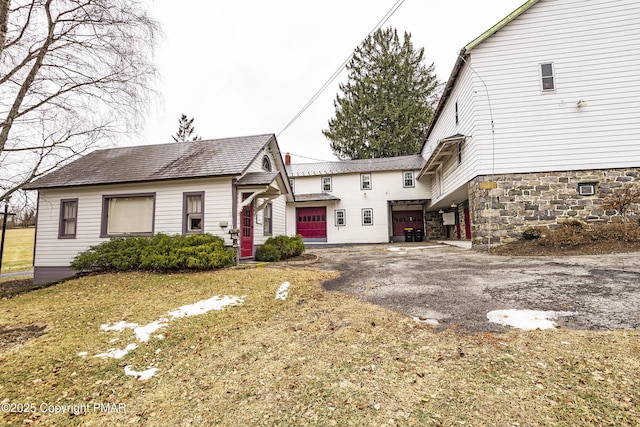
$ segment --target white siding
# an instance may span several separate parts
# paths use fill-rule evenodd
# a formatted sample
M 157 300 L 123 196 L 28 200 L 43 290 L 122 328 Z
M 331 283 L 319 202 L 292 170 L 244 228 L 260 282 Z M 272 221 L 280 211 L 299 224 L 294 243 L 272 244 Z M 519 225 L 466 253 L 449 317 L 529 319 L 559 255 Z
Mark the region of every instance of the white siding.
M 263 161 L 264 155 L 268 157 L 271 163 L 272 171 L 277 171 L 277 165 L 272 154 L 268 149 L 269 145 L 259 153 L 254 160 L 249 166 L 245 172 L 264 172 L 263 166 Z
M 428 159 L 440 139 L 459 133 L 469 136 L 462 165 L 444 164 L 444 198 L 476 176 L 495 173 L 514 173 L 631 167 L 640 165 L 640 147 L 637 143 L 640 127 L 640 86 L 637 82 L 640 59 L 636 46 L 640 33 L 640 3 L 634 0 L 542 0 L 470 52 L 469 64 L 464 66 L 448 101 L 425 145 L 423 156 Z M 556 91 L 541 92 L 539 65 L 545 62 L 554 62 Z M 457 99 L 460 110 L 460 125 L 456 127 L 454 121 L 454 107 Z M 438 185 L 432 174 L 434 202 L 443 197 L 437 197 Z M 577 106 L 579 100 L 585 101 L 587 106 Z M 492 121 L 496 130 L 492 136 Z
M 160 183 L 131 184 L 112 186 L 78 187 L 71 189 L 41 190 L 39 197 L 36 244 L 35 266 L 68 266 L 77 253 L 86 250 L 89 246 L 98 244 L 108 239 L 100 237 L 102 212 L 102 196 L 107 195 L 145 193 L 156 192 L 154 233 L 182 234 L 183 192 L 204 191 L 204 231 L 225 238 L 227 243 L 231 244 L 227 232 L 232 225 L 231 180 L 227 178 L 177 181 L 168 181 Z M 78 198 L 78 214 L 76 239 L 58 239 L 60 200 L 67 198 Z M 225 230 L 220 226 L 220 221 L 227 221 L 229 225 Z
M 430 190 L 424 181 L 415 181 L 415 187 L 409 188 L 403 188 L 403 171 L 371 172 L 371 180 L 372 188 L 368 190 L 360 190 L 360 173 L 332 175 L 332 195 L 341 199 L 337 201 L 294 203 L 289 203 L 287 207 L 287 233 L 294 236 L 296 232 L 296 207 L 326 206 L 327 210 L 327 243 L 381 243 L 388 242 L 391 234 L 390 213 L 389 201 L 408 200 L 424 200 L 430 198 Z M 295 178 L 295 194 L 321 193 L 321 176 L 304 176 Z M 344 209 L 346 216 L 346 226 L 338 228 L 335 224 L 335 213 L 336 209 Z M 362 212 L 363 208 L 373 208 L 373 225 L 362 225 Z M 413 171 L 416 178 L 419 171 Z

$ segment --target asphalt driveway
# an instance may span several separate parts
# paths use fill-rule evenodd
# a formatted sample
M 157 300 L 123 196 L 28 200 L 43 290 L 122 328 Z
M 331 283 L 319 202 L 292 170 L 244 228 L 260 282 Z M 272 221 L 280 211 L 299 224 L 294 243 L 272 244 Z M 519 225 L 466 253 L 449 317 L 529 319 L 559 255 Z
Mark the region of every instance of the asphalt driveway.
M 564 328 L 597 330 L 616 329 L 634 329 L 640 327 L 640 253 L 568 257 L 509 257 L 495 256 L 437 243 L 405 244 L 350 246 L 327 248 L 313 248 L 308 251 L 319 255 L 318 268 L 342 272 L 340 277 L 325 284 L 325 289 L 358 295 L 362 299 L 416 318 L 437 320 L 442 328 L 454 325 L 473 331 L 504 331 L 506 327 L 487 321 L 487 313 L 493 310 L 514 309 L 526 309 L 570 313 L 558 318 L 557 323 Z

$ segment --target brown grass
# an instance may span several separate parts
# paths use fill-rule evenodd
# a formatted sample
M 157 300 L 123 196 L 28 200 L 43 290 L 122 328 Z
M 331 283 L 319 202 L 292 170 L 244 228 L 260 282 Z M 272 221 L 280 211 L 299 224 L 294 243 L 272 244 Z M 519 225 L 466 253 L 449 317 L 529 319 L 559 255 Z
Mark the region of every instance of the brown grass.
M 640 417 L 640 334 L 636 331 L 591 332 L 562 330 L 523 332 L 515 331 L 505 334 L 471 334 L 451 329 L 439 333 L 399 314 L 359 301 L 353 296 L 322 292 L 320 283 L 331 275 L 308 270 L 281 268 L 224 271 L 184 275 L 119 274 L 89 277 L 21 295 L 3 302 L 0 325 L 45 325 L 47 334 L 0 354 L 0 395 L 5 402 L 64 404 L 125 403 L 127 412 L 92 412 L 75 416 L 36 412 L 32 414 L 4 413 L 4 421 L 10 425 L 144 425 L 151 426 L 202 425 L 331 425 L 510 426 L 514 425 L 633 426 Z M 145 324 L 157 319 L 169 310 L 213 295 L 247 295 L 244 305 L 174 321 L 162 332 L 166 338 L 151 340 L 121 360 L 91 358 L 112 346 L 123 347 L 132 340 L 129 332 L 99 332 L 99 324 L 124 320 Z M 143 382 L 124 376 L 122 367 L 128 363 L 138 370 L 153 366 L 160 369 L 157 376 Z M 291 282 L 287 301 L 275 301 L 275 292 L 283 281 Z M 89 351 L 90 357 L 78 357 L 78 351 Z M 113 345 L 108 342 L 114 336 L 121 340 Z

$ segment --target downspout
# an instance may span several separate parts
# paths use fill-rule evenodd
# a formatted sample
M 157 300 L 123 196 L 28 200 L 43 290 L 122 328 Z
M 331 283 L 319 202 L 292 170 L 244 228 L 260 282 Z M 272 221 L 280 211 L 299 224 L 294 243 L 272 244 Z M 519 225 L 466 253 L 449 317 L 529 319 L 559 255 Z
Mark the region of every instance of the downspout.
M 237 193 L 237 179 L 235 178 L 233 179 L 232 180 L 232 192 L 231 190 L 232 198 L 232 228 L 237 230 L 238 226 L 238 217 L 237 198 L 238 194 Z

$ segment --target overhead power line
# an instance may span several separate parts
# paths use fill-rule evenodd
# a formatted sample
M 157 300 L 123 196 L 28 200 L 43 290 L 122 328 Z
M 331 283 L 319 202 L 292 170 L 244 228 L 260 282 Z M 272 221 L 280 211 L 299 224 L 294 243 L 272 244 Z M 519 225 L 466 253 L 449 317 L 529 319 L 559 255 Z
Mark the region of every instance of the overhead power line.
M 315 101 L 338 76 L 345 68 L 353 56 L 353 51 L 343 62 L 321 87 L 301 109 L 297 113 L 277 135 L 278 137 L 292 125 Z M 397 0 L 396 2 L 378 22 L 370 32 L 367 37 L 371 36 L 389 20 L 406 0 Z

